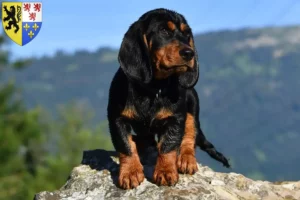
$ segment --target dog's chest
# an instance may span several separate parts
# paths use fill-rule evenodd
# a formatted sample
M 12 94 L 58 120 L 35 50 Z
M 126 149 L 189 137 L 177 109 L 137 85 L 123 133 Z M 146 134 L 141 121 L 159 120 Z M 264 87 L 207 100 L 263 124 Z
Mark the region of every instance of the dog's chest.
M 152 121 L 156 116 L 159 111 L 163 109 L 166 110 L 170 110 L 171 112 L 172 108 L 176 105 L 176 103 L 172 103 L 168 98 L 169 97 L 162 97 L 158 96 L 152 99 L 150 98 L 141 98 L 135 101 L 134 104 L 135 109 L 137 113 L 137 121 L 148 122 Z
M 176 84 L 170 84 L 169 86 L 155 92 L 149 92 L 149 90 L 131 90 L 134 92 L 130 92 L 127 101 L 127 107 L 132 105 L 134 110 L 135 116 L 131 120 L 131 125 L 133 129 L 139 132 L 145 132 L 153 126 L 155 127 L 156 122 L 173 115 L 176 114 L 182 110 L 184 102 L 185 91 L 180 89 Z
M 133 103 L 136 114 L 135 118 L 131 121 L 131 125 L 135 132 L 141 132 L 144 134 L 151 133 L 152 128 L 156 127 L 157 122 L 175 114 L 176 113 L 180 112 L 179 108 L 183 106 L 179 104 L 183 103 L 182 102 L 177 94 L 175 96 L 169 95 L 166 93 L 161 95 L 160 94 L 156 95 L 152 98 L 147 97 L 143 96 L 136 96 Z

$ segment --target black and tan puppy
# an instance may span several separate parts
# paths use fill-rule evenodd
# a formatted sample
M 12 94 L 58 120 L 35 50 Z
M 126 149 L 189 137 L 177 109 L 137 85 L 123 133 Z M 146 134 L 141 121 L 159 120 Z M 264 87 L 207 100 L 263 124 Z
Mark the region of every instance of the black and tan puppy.
M 157 147 L 158 156 L 152 181 L 159 185 L 175 185 L 178 181 L 178 172 L 192 174 L 198 171 L 195 156 L 195 146 L 197 145 L 212 157 L 229 167 L 228 160 L 220 153 L 216 151 L 214 147 L 205 137 L 200 127 L 199 118 L 199 105 L 198 96 L 193 87 L 197 83 L 199 75 L 199 69 L 196 50 L 191 29 L 183 16 L 173 11 L 162 9 L 158 9 L 147 12 L 134 23 L 130 27 L 124 37 L 119 53 L 119 60 L 120 66 L 112 81 L 109 95 L 108 114 L 109 126 L 113 143 L 116 150 L 120 155 L 120 167 L 118 183 L 121 188 L 128 189 L 137 187 L 144 179 L 143 167 L 138 154 L 139 146 L 145 145 L 153 145 Z M 157 135 L 158 141 L 154 140 Z

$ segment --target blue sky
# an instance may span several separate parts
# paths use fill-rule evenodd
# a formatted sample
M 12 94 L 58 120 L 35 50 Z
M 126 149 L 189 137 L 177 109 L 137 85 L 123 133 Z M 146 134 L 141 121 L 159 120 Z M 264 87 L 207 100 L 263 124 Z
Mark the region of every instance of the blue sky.
M 245 27 L 258 27 L 274 25 L 283 25 L 300 24 L 300 0 L 294 0 L 204 0 L 149 0 L 145 1 L 137 0 L 91 0 L 87 1 L 77 0 L 70 1 L 54 0 L 43 0 L 43 24 L 38 36 L 28 44 L 22 47 L 12 43 L 12 50 L 15 57 L 39 56 L 46 55 L 52 55 L 58 50 L 63 50 L 67 52 L 72 52 L 78 50 L 85 49 L 93 51 L 102 46 L 119 47 L 123 36 L 130 24 L 136 20 L 145 12 L 151 9 L 162 7 L 172 9 L 183 14 L 187 19 L 192 28 L 194 33 L 199 33 L 224 29 L 237 29 Z

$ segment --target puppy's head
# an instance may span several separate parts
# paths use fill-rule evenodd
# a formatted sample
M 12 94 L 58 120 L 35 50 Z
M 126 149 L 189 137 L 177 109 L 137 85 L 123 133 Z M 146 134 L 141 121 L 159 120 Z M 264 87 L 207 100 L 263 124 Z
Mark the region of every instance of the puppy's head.
M 182 86 L 187 88 L 192 87 L 196 84 L 199 76 L 199 69 L 196 50 L 191 29 L 183 16 L 173 11 L 162 9 L 157 9 L 148 12 L 141 16 L 138 21 L 132 24 L 124 37 L 119 54 L 119 61 L 122 69 L 128 77 L 145 83 L 149 83 L 154 79 L 165 79 L 173 75 L 178 76 L 179 82 Z

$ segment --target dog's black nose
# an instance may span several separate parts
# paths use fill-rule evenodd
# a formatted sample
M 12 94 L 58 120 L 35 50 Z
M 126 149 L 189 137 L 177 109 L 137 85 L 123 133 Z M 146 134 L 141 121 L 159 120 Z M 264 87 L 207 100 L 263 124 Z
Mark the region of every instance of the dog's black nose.
M 181 50 L 180 49 L 179 53 L 182 58 L 186 61 L 190 61 L 194 56 L 194 51 L 191 49 L 189 48 L 185 48 Z

